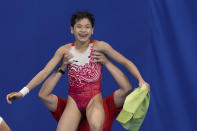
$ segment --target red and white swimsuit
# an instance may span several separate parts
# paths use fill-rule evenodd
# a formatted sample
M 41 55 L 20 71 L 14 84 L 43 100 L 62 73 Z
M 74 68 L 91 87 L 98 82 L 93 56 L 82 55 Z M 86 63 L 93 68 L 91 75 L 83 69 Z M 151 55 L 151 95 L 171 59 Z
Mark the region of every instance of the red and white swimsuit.
M 76 62 L 72 62 L 74 63 L 68 65 L 68 69 L 69 89 L 69 96 L 71 96 L 75 101 L 80 111 L 83 112 L 85 111 L 88 104 L 91 99 L 96 95 L 101 92 L 101 83 L 102 69 L 102 65 L 99 63 L 94 63 L 93 60 L 92 55 L 94 50 L 93 46 L 93 42 L 94 41 L 90 40 L 89 46 L 85 52 L 81 53 L 77 52 L 75 48 L 75 43 L 72 43 L 72 48 L 71 46 L 70 52 L 74 57 L 70 60 L 72 61 L 73 60 Z

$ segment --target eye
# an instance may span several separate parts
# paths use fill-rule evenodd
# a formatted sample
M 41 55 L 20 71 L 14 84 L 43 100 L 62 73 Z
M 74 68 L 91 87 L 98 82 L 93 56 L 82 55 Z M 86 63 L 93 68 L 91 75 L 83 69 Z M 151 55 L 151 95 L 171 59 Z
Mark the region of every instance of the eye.
M 78 28 L 82 28 L 82 26 L 78 25 L 79 26 L 75 26 Z
M 87 29 L 90 29 L 92 27 L 90 26 L 86 26 Z

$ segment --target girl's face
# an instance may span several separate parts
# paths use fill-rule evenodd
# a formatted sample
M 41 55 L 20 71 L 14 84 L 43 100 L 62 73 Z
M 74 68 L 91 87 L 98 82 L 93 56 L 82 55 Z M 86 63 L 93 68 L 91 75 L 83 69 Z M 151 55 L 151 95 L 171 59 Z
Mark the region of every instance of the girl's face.
M 92 26 L 90 21 L 88 20 L 90 19 L 85 18 L 83 19 L 82 19 L 76 22 L 74 26 L 75 27 L 71 27 L 71 32 L 75 37 L 76 41 L 82 42 L 83 43 L 89 41 L 92 34 L 93 34 L 94 28 Z

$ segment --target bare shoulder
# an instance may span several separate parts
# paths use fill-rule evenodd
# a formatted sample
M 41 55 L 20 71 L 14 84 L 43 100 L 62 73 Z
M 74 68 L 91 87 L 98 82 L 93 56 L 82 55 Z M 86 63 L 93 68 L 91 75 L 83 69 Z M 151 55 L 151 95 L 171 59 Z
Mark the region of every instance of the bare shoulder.
M 110 44 L 104 41 L 102 41 L 94 40 L 94 46 L 95 50 L 102 51 L 103 51 L 111 47 L 112 46 L 108 45 Z
M 103 41 L 94 40 L 94 45 L 97 46 L 109 46 L 109 44 L 107 42 Z
M 64 45 L 63 45 L 58 48 L 56 52 L 59 53 L 57 52 L 61 53 L 65 53 L 69 51 L 72 45 L 73 44 L 69 43 Z
M 70 50 L 71 46 L 72 48 L 72 43 L 69 43 L 62 46 L 67 50 Z

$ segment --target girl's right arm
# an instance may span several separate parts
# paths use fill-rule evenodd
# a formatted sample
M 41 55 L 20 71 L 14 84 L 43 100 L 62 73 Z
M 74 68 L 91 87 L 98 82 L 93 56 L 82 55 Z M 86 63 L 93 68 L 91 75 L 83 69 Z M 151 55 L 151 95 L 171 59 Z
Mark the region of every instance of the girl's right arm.
M 45 80 L 45 79 L 52 71 L 55 67 L 60 61 L 63 57 L 64 54 L 67 53 L 66 48 L 65 46 L 61 46 L 56 52 L 54 56 L 53 57 L 44 68 L 44 69 L 39 72 L 25 87 L 26 93 L 30 91 L 36 87 Z M 7 102 L 10 104 L 12 103 L 12 100 L 20 99 L 20 98 L 24 97 L 24 94 L 21 94 L 24 92 L 19 91 L 21 92 L 16 92 L 8 94 L 6 100 L 7 98 Z

